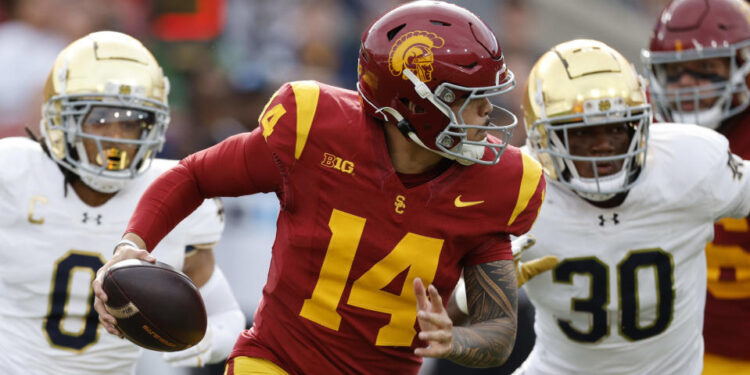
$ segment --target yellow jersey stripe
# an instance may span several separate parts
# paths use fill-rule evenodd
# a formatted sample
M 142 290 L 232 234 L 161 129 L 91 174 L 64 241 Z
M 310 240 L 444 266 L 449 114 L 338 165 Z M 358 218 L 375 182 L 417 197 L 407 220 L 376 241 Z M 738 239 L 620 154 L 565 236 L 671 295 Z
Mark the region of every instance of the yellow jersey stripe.
M 518 215 L 519 215 L 525 210 L 538 187 L 542 173 L 542 169 L 540 164 L 530 156 L 522 152 L 522 156 L 523 174 L 516 205 L 510 218 L 507 225 L 511 227 Z
M 299 159 L 307 141 L 318 103 L 320 89 L 316 83 L 312 81 L 300 81 L 291 83 L 292 88 L 294 93 L 297 105 L 297 133 L 295 151 L 295 159 Z

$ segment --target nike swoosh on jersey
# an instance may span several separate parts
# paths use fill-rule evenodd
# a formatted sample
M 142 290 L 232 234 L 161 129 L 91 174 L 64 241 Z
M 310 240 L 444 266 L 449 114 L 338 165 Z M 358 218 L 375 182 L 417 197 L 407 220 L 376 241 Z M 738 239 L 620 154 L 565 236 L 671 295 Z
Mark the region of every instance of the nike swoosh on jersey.
M 472 206 L 484 203 L 484 201 L 461 201 L 461 195 L 459 195 L 455 198 L 454 203 L 456 207 L 465 207 Z

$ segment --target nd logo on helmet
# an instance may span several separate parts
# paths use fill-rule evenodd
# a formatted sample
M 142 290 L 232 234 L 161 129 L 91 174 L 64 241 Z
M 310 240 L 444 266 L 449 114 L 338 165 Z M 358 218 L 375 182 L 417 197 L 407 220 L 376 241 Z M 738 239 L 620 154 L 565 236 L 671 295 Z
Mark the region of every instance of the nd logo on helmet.
M 408 79 L 401 74 L 405 69 L 409 69 L 423 82 L 428 82 L 432 80 L 432 76 L 434 57 L 432 50 L 434 48 L 442 48 L 445 44 L 445 40 L 434 33 L 426 31 L 412 31 L 400 37 L 391 48 L 389 55 L 389 69 L 392 75 L 397 76 L 401 75 L 404 80 Z

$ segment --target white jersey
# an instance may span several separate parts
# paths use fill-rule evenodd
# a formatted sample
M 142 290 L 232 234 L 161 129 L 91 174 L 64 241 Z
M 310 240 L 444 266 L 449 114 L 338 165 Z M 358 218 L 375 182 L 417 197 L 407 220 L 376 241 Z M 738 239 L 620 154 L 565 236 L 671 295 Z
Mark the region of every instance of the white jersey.
M 122 235 L 140 197 L 151 182 L 176 162 L 156 159 L 146 173 L 133 181 L 103 205 L 91 207 L 82 202 L 71 187 L 65 196 L 63 175 L 55 162 L 45 154 L 37 143 L 23 138 L 4 138 L 0 143 L 0 373 L 14 375 L 68 374 L 73 375 L 98 374 L 132 374 L 141 348 L 102 330 L 93 306 L 93 293 L 91 284 L 96 272 L 112 255 L 113 246 Z M 188 245 L 217 243 L 223 229 L 223 219 L 219 201 L 208 200 L 163 239 L 152 253 L 158 259 L 181 270 Z
M 658 124 L 651 127 L 646 162 L 640 182 L 633 187 L 622 204 L 613 208 L 598 208 L 582 199 L 570 190 L 555 183 L 548 184 L 546 200 L 530 233 L 536 238 L 536 245 L 523 254 L 523 262 L 550 254 L 558 256 L 560 263 L 557 268 L 539 275 L 524 285 L 536 309 L 536 344 L 531 354 L 518 373 L 527 375 L 548 374 L 674 374 L 685 375 L 701 373 L 703 352 L 702 328 L 706 286 L 705 243 L 713 239 L 713 224 L 721 217 L 746 217 L 750 211 L 750 176 L 743 176 L 742 159 L 729 153 L 727 140 L 716 132 L 693 125 Z

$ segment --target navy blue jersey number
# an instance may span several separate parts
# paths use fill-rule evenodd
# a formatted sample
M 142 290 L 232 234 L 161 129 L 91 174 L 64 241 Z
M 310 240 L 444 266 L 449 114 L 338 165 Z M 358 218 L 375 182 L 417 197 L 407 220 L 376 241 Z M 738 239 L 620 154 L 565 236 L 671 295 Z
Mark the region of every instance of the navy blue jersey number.
M 670 254 L 660 249 L 632 250 L 617 266 L 618 277 L 619 331 L 622 336 L 632 341 L 641 340 L 660 334 L 666 330 L 673 318 L 674 302 L 674 281 L 673 262 Z M 590 277 L 590 295 L 586 298 L 573 298 L 571 305 L 572 311 L 591 314 L 590 327 L 586 332 L 573 327 L 570 321 L 558 319 L 558 325 L 565 335 L 576 342 L 594 343 L 609 335 L 609 322 L 606 308 L 609 303 L 609 267 L 595 257 L 565 259 L 553 272 L 553 281 L 559 283 L 572 284 L 574 274 Z M 638 279 L 638 270 L 642 268 L 652 268 L 655 276 L 657 301 L 656 318 L 651 324 L 644 326 L 639 320 Z
M 72 281 L 74 274 L 80 272 L 89 274 L 92 282 L 98 269 L 105 263 L 99 253 L 71 250 L 57 260 L 53 273 L 48 314 L 45 319 L 43 328 L 47 335 L 51 344 L 56 347 L 77 351 L 83 351 L 97 340 L 98 324 L 98 315 L 93 307 L 94 295 L 90 282 L 87 285 L 87 290 L 83 292 L 73 293 L 72 289 Z M 68 307 L 71 301 L 76 296 L 85 295 L 86 315 L 69 316 Z M 74 332 L 66 330 L 64 326 L 65 319 L 83 319 L 78 330 Z

